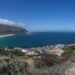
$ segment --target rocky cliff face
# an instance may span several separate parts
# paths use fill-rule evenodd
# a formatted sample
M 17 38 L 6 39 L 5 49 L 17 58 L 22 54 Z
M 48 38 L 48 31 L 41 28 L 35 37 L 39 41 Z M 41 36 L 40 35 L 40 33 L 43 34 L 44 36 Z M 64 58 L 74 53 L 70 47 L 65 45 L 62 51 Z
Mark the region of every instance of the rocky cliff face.
M 23 28 L 15 26 L 11 26 L 2 24 L 0 24 L 0 35 L 7 34 L 26 34 L 27 32 L 27 30 Z

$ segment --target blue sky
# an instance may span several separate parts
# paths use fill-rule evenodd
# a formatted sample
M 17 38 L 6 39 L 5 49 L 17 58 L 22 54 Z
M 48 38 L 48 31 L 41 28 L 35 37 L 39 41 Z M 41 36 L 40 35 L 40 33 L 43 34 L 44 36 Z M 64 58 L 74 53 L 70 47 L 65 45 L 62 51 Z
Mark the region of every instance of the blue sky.
M 0 18 L 3 19 L 9 19 L 7 20 L 13 21 L 25 23 L 25 25 L 23 27 L 27 28 L 28 31 L 75 31 L 75 0 L 0 0 Z

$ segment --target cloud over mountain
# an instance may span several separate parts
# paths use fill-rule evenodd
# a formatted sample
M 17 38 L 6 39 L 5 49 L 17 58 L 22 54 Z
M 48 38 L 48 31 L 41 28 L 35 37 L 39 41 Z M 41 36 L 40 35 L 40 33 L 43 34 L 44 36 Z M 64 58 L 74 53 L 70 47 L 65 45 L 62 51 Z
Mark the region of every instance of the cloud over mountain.
M 13 21 L 11 21 L 7 19 L 0 19 L 0 24 L 6 25 L 15 26 L 24 27 L 26 25 L 24 23 L 20 23 Z
M 23 34 L 27 33 L 27 30 L 24 28 L 25 24 L 21 23 L 19 23 L 5 19 L 0 19 L 0 35 L 5 34 Z

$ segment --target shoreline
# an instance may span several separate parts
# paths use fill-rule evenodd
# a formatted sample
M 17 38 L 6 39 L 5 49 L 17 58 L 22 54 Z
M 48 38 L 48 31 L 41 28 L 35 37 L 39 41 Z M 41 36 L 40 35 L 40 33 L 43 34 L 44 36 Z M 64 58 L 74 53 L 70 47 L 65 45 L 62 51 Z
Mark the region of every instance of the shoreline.
M 4 35 L 0 35 L 0 38 L 12 36 L 16 35 L 14 34 L 6 34 Z

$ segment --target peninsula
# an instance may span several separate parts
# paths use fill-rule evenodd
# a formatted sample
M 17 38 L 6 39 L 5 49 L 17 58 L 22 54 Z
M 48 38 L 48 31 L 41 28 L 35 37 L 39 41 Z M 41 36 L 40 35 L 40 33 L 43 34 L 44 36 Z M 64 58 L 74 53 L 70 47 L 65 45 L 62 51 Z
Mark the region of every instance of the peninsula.
M 13 26 L 12 26 L 4 24 L 0 24 L 0 38 L 4 37 L 13 36 L 17 34 L 27 34 L 28 33 L 27 30 L 21 27 L 15 26 L 17 25 Z

